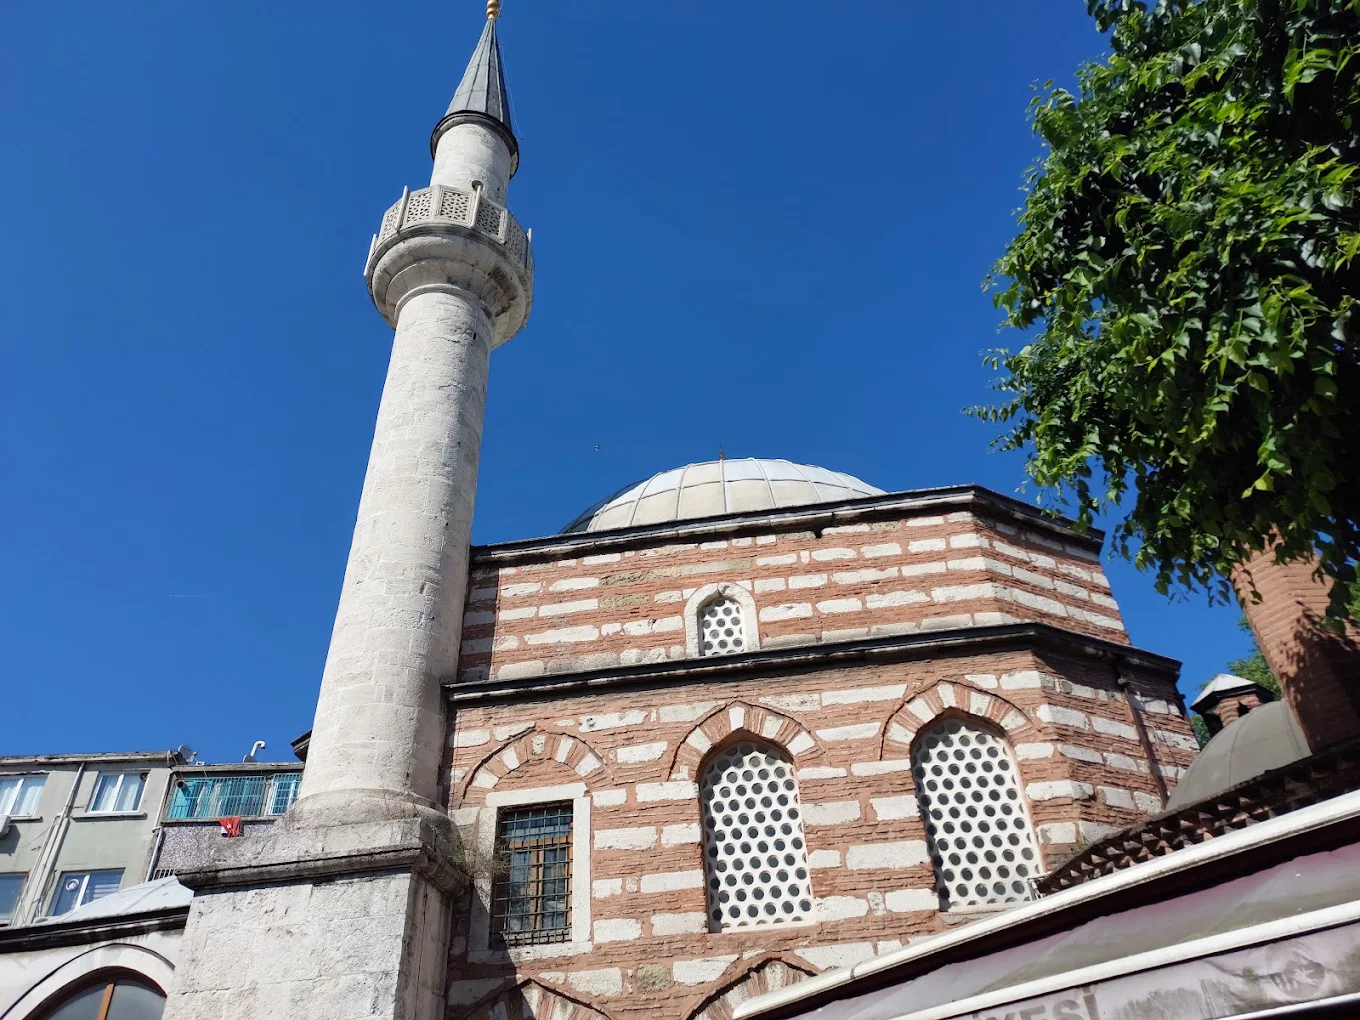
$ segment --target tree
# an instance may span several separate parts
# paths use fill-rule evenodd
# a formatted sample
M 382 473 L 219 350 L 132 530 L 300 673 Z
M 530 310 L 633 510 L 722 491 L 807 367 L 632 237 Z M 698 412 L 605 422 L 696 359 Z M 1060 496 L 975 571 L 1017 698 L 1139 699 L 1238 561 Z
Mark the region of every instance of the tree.
M 1109 32 L 1110 56 L 1080 68 L 1076 92 L 1046 85 L 1030 106 L 1030 119 L 1049 151 L 1029 172 L 1020 228 L 989 278 L 1009 326 L 1035 333 L 1022 350 L 992 352 L 1002 402 L 972 412 L 1007 425 L 996 445 L 1027 453 L 1026 469 L 1050 505 L 1089 523 L 1096 513 L 1132 502 L 1113 534 L 1115 549 L 1155 575 L 1158 589 L 1205 587 L 1213 598 L 1230 598 L 1226 578 L 1234 565 L 1278 540 L 1281 560 L 1317 554 L 1333 583 L 1331 616 L 1343 616 L 1360 544 L 1360 424 L 1356 403 L 1360 371 L 1354 303 L 1360 288 L 1360 83 L 1360 0 L 1164 0 L 1152 7 L 1135 0 L 1087 0 L 1100 30 Z

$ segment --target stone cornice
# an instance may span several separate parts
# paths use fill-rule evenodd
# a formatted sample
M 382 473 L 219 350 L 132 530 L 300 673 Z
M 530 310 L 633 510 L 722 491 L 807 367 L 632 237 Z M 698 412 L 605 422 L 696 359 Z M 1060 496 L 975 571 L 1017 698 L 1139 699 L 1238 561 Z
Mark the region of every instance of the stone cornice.
M 1103 545 L 1104 531 L 1094 528 L 1082 534 L 1075 532 L 1075 522 L 1065 517 L 1049 515 L 1028 504 L 977 485 L 970 484 L 905 491 L 786 509 L 766 510 L 592 532 L 561 534 L 472 547 L 472 565 L 504 566 L 651 545 L 667 541 L 689 541 L 793 529 L 812 530 L 914 514 L 971 510 L 1015 520 L 1028 528 L 1051 532 L 1068 544 L 1098 553 Z
M 824 643 L 708 658 L 695 658 L 507 680 L 444 681 L 445 695 L 454 705 L 479 701 L 542 697 L 621 687 L 640 687 L 744 680 L 756 675 L 830 669 L 863 663 L 906 661 L 943 656 L 959 656 L 1021 648 L 1042 648 L 1101 661 L 1126 663 L 1159 674 L 1174 684 L 1180 669 L 1180 662 L 1162 655 L 1040 623 L 1020 623 L 903 635 L 836 643 Z
M 40 950 L 123 939 L 158 931 L 183 929 L 190 907 L 186 904 L 132 915 L 65 922 L 46 922 L 42 924 L 0 929 L 0 954 Z
M 375 872 L 415 872 L 443 891 L 452 892 L 461 887 L 464 881 L 464 873 L 449 862 L 428 843 L 418 838 L 396 844 L 369 849 L 301 854 L 221 864 L 178 872 L 177 879 L 197 894 L 205 891 L 247 887 L 269 884 L 289 884 Z

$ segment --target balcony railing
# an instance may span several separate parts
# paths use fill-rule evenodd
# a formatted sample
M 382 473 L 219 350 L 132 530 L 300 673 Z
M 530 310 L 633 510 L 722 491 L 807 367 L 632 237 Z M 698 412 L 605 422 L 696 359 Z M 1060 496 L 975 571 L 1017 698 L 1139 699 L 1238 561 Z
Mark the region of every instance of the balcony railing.
M 458 189 L 436 185 L 416 192 L 405 192 L 400 200 L 387 210 L 371 245 L 365 272 L 371 271 L 377 255 L 398 235 L 417 228 L 437 227 L 443 224 L 457 225 L 495 241 L 502 245 L 511 259 L 532 276 L 533 260 L 529 233 L 523 229 L 506 208 L 482 196 L 480 189 L 465 192 Z
M 271 817 L 283 814 L 296 798 L 301 775 L 298 771 L 271 775 L 183 777 L 177 781 L 166 817 L 170 820 L 212 820 L 229 817 Z

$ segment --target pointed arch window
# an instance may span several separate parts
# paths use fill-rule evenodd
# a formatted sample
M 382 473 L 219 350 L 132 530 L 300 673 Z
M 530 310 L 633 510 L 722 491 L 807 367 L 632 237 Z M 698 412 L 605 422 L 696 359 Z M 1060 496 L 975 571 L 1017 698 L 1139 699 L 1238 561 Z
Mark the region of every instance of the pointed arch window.
M 939 888 L 950 909 L 1017 902 L 1032 899 L 1032 881 L 1041 875 L 1041 862 L 1010 745 L 1001 736 L 967 719 L 951 718 L 938 723 L 921 736 L 912 756 L 913 772 Z
M 710 931 L 724 931 L 763 925 L 811 920 L 813 908 L 802 816 L 793 765 L 782 749 L 743 740 L 716 754 L 702 773 L 701 791 Z
M 687 654 L 691 656 L 717 656 L 753 651 L 759 648 L 756 607 L 751 594 L 738 584 L 723 582 L 704 586 L 691 595 L 685 608 L 685 621 Z

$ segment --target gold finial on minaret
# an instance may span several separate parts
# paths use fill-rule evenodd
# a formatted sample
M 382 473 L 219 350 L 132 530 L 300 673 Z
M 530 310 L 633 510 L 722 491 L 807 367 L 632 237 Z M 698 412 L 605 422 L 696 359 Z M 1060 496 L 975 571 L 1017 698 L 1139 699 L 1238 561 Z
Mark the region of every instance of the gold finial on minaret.
M 489 20 L 494 20 L 498 18 L 501 8 L 500 0 L 488 0 L 487 5 L 487 16 Z

